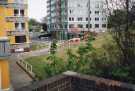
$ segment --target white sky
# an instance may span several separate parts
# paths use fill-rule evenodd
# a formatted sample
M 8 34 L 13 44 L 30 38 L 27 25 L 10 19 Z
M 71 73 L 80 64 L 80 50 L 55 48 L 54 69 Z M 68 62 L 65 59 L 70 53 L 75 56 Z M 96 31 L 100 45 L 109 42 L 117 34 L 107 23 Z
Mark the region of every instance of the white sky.
M 28 14 L 29 18 L 33 18 L 39 21 L 41 21 L 42 18 L 45 17 L 47 12 L 46 13 L 47 7 L 46 9 L 47 5 L 46 2 L 48 1 L 46 0 L 28 0 Z

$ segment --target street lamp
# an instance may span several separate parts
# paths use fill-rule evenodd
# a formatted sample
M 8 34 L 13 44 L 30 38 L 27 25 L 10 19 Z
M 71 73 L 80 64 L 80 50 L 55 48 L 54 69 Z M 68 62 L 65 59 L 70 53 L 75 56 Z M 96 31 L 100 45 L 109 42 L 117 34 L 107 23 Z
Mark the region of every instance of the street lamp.
M 10 53 L 10 47 L 9 49 L 10 44 L 9 46 L 9 41 L 7 37 L 0 37 L 0 91 L 10 91 L 10 80 L 9 69 L 8 60 L 5 58 L 9 57 Z

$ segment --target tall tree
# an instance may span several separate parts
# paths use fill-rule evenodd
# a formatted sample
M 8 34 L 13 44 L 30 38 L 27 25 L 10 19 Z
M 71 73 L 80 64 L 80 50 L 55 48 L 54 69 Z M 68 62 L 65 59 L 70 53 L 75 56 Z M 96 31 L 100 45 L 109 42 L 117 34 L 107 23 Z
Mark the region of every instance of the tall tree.
M 109 17 L 109 22 L 112 26 L 113 24 L 111 31 L 114 35 L 114 37 L 121 50 L 123 54 L 123 64 L 126 65 L 132 64 L 133 57 L 135 56 L 131 50 L 131 48 L 135 48 L 135 43 L 134 45 L 133 41 L 135 37 L 131 37 L 132 34 L 133 36 L 133 32 L 130 29 L 131 26 L 133 22 L 133 17 L 130 16 L 134 16 L 133 11 L 134 13 L 134 1 L 132 0 L 106 0 L 108 13 Z

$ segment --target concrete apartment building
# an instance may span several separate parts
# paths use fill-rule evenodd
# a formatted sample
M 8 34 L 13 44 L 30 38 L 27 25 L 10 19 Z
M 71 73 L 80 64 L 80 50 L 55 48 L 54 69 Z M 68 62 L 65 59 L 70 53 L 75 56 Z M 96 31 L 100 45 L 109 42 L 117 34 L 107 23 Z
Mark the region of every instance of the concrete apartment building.
M 13 52 L 28 51 L 29 49 L 29 42 L 28 25 L 27 8 L 27 0 L 0 0 L 0 38 L 7 37 L 9 39 L 10 43 L 11 51 Z
M 49 31 L 55 34 L 56 33 L 58 37 L 65 38 L 66 35 L 71 33 L 73 31 L 78 31 L 78 30 L 83 32 L 88 31 L 102 32 L 106 30 L 107 30 L 107 19 L 106 10 L 104 8 L 104 4 L 105 4 L 104 0 L 48 0 L 47 3 L 48 22 L 48 31 Z

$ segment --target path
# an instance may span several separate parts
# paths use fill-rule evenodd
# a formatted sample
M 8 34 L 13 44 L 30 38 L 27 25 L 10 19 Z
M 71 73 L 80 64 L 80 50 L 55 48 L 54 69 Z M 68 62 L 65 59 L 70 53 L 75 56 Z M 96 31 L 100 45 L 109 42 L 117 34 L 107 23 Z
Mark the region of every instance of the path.
M 25 73 L 27 72 L 23 72 L 25 71 L 21 69 L 16 63 L 17 59 L 16 56 L 11 56 L 10 59 L 9 63 L 10 65 L 10 76 L 11 74 L 10 78 L 11 76 L 11 81 L 13 88 L 16 88 L 14 89 L 18 88 L 29 85 L 30 83 L 31 85 L 32 79 Z

